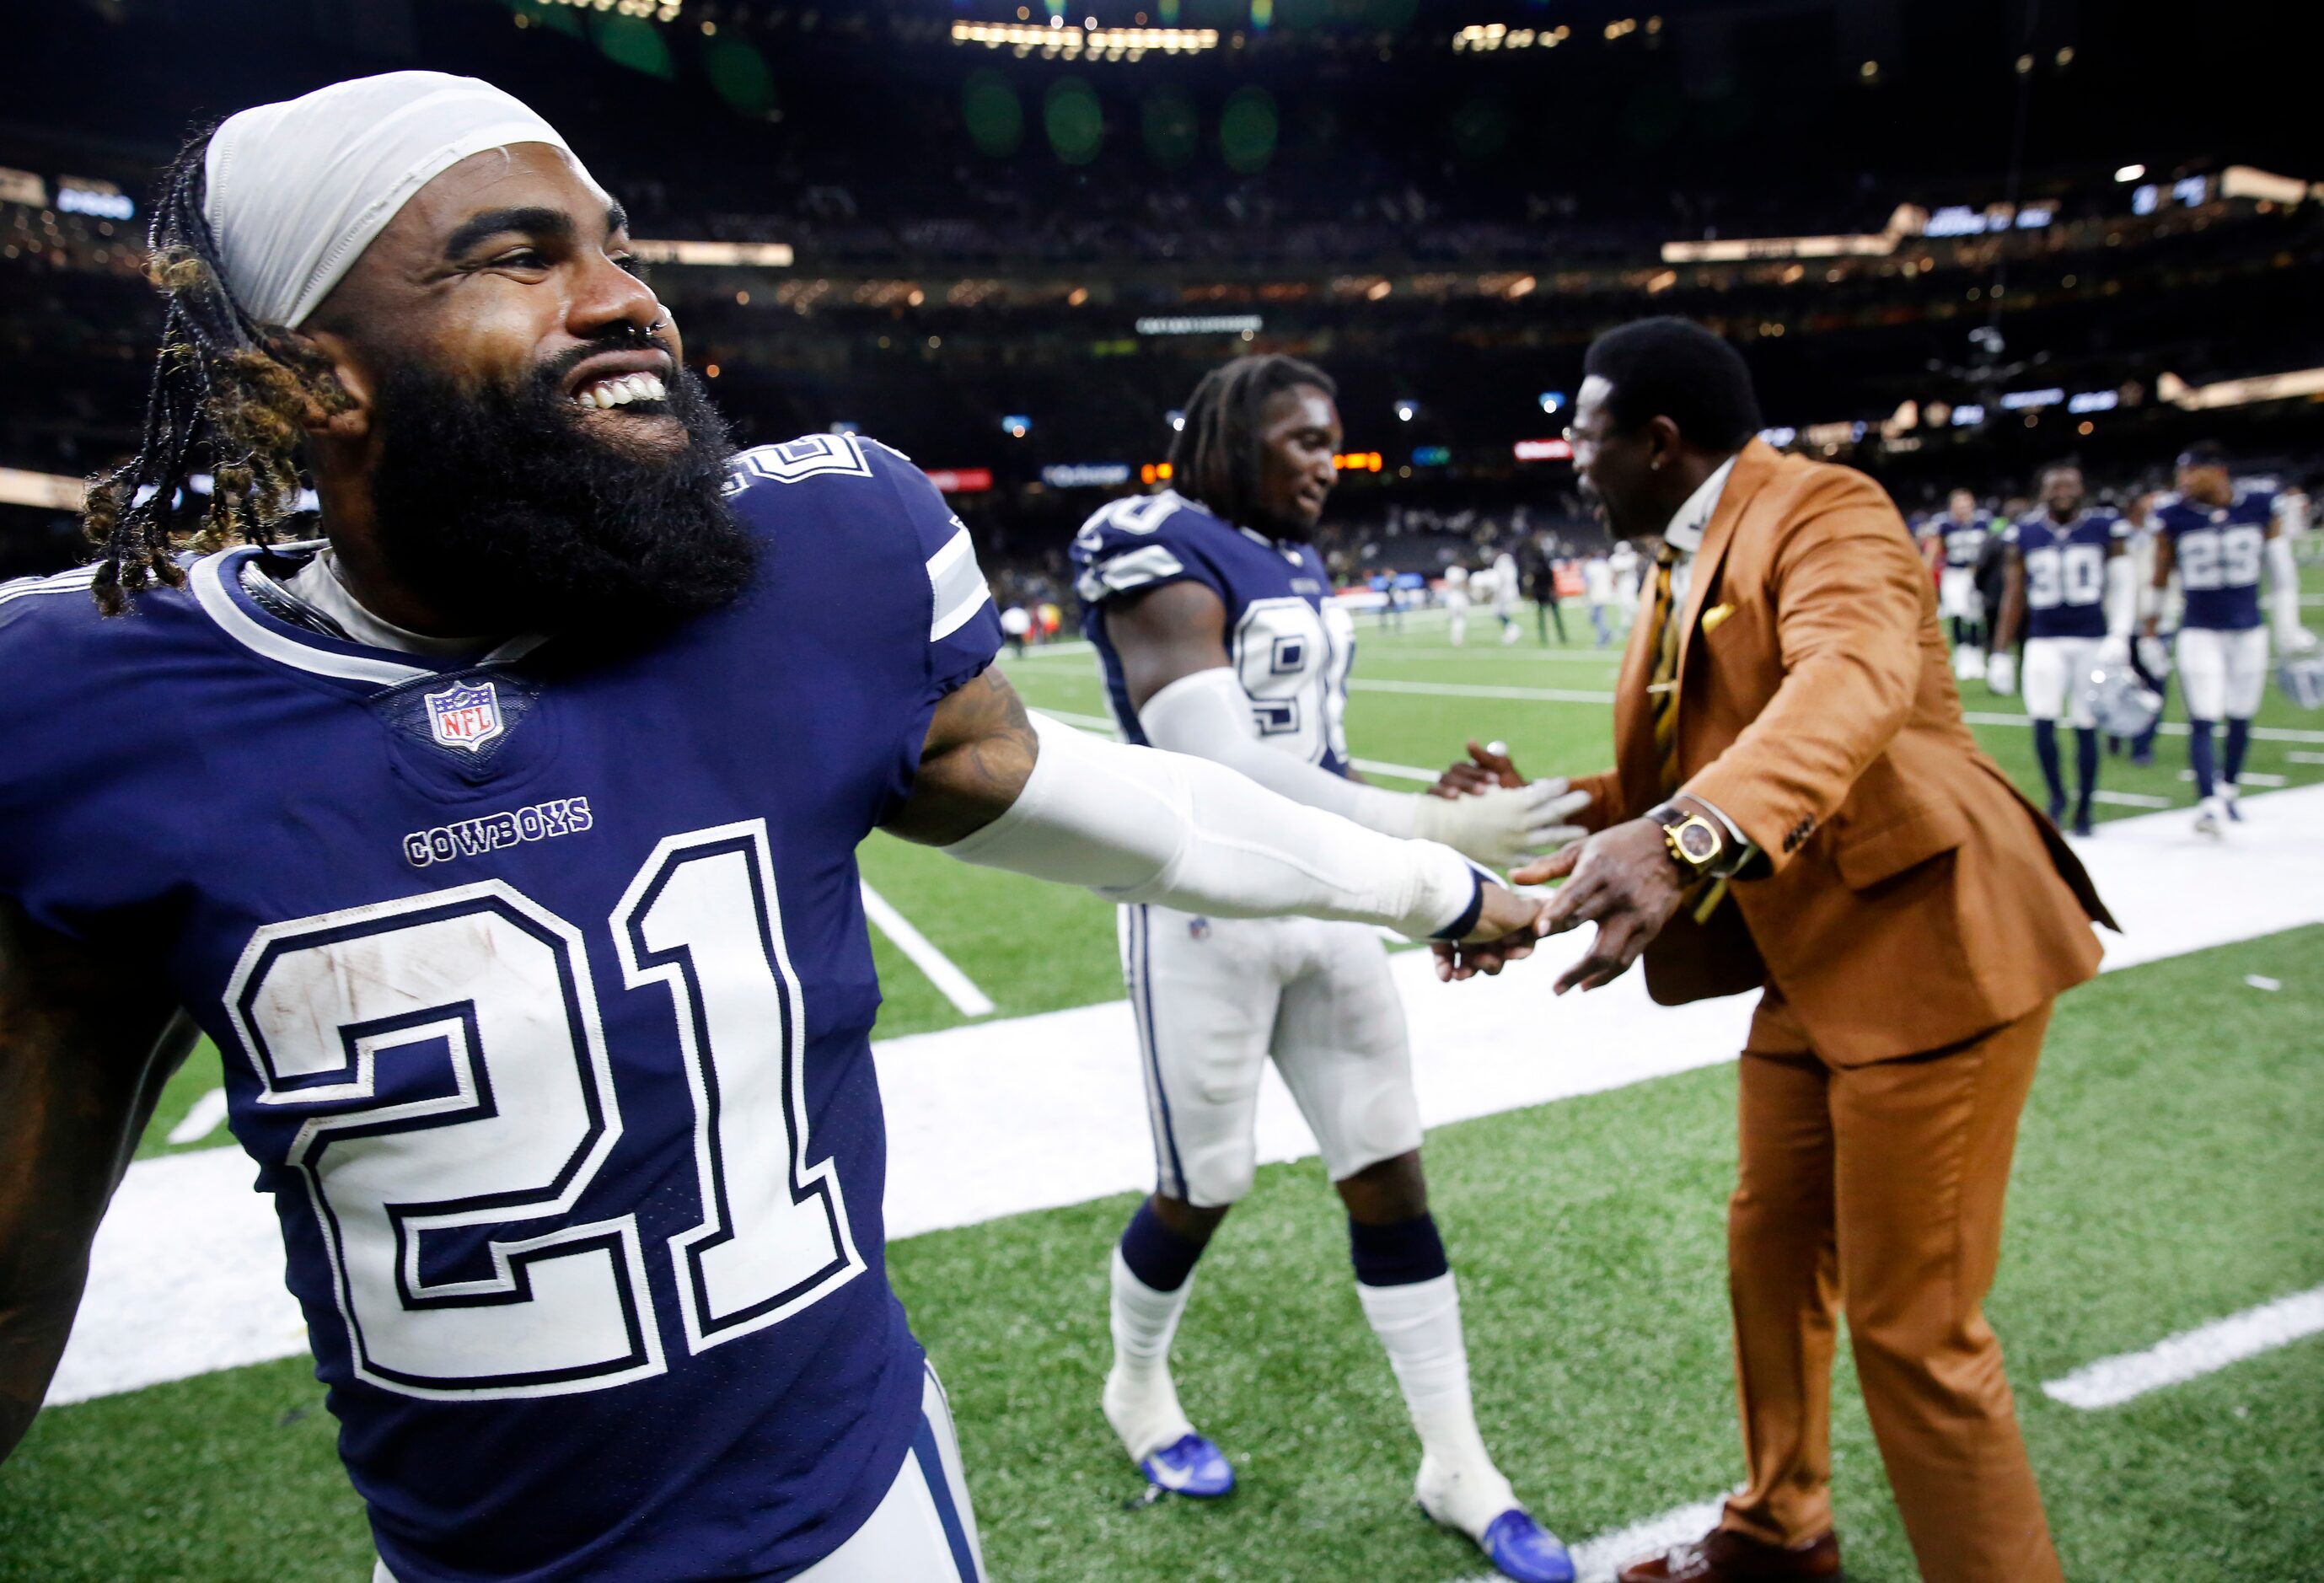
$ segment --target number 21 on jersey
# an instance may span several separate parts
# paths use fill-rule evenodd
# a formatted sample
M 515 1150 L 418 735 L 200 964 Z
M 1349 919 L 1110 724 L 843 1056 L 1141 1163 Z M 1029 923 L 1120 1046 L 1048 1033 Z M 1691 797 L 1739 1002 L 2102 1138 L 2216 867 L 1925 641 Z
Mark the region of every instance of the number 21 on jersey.
M 599 1389 L 659 1374 L 667 1367 L 634 1214 L 571 1224 L 567 1219 L 620 1139 L 622 1123 L 582 934 L 502 880 L 271 925 L 255 933 L 228 984 L 226 1010 L 260 1081 L 259 1104 L 306 1115 L 282 1163 L 300 1173 L 320 1229 L 357 1376 L 383 1388 L 430 1399 L 537 1396 Z M 689 1348 L 694 1353 L 782 1321 L 863 1271 L 832 1162 L 809 1164 L 799 989 L 784 945 L 767 831 L 755 821 L 665 839 L 631 883 L 609 922 L 629 989 L 663 986 L 671 1000 L 692 1107 L 700 1220 L 668 1242 Z

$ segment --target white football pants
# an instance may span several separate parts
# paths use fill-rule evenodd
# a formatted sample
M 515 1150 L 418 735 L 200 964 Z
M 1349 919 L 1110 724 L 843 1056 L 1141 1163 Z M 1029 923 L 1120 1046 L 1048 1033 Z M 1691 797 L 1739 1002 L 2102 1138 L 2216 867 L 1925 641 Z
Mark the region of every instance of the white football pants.
M 2066 715 L 2074 728 L 2088 731 L 2097 725 L 2085 684 L 2095 665 L 2103 640 L 2081 638 L 2029 638 L 2024 644 L 2021 688 L 2027 714 L 2036 721 L 2056 721 Z
M 1940 581 L 1940 618 L 1982 621 L 1985 613 L 1973 567 L 1946 566 L 1941 572 Z
M 2269 657 L 2269 635 L 2264 626 L 2241 630 L 2183 627 L 2177 635 L 2176 657 L 2190 719 L 2204 721 L 2248 720 L 2256 714 L 2264 692 Z
M 1406 1023 L 1379 934 L 1366 925 L 1305 919 L 1210 919 L 1153 905 L 1121 907 L 1120 927 L 1125 976 L 1139 1031 L 1160 1192 L 1205 1208 L 1233 1204 L 1250 1189 L 1257 1162 L 1256 1122 L 1261 1075 L 1270 1056 L 1313 1133 L 1333 1182 L 1420 1146 L 1423 1134 L 1412 1079 Z
M 925 1374 L 922 1417 L 901 1468 L 885 1496 L 862 1525 L 834 1551 L 796 1576 L 792 1583 L 983 1583 L 980 1542 L 947 1402 L 932 1369 Z M 383 1560 L 375 1564 L 373 1583 L 398 1583 Z

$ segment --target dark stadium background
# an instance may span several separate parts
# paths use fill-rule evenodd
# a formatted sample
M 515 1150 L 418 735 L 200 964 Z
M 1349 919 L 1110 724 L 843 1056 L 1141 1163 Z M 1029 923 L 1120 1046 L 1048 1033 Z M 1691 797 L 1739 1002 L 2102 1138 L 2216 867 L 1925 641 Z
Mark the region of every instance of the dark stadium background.
M 2324 364 L 2319 205 L 2221 196 L 2227 167 L 2321 177 L 2312 44 L 2289 6 L 2138 7 L 2071 0 L 901 0 L 890 5 L 685 0 L 665 19 L 536 0 L 65 0 L 14 13 L 17 65 L 0 117 L 0 163 L 33 179 L 0 204 L 0 467 L 78 476 L 132 448 L 159 314 L 137 272 L 146 189 L 187 129 L 236 108 L 364 72 L 420 66 L 484 75 L 536 104 L 631 207 L 639 238 L 788 244 L 788 268 L 663 263 L 650 272 L 744 438 L 760 442 L 852 422 L 936 469 L 989 469 L 994 487 L 954 496 L 993 568 L 1062 592 L 1055 552 L 1105 489 L 1044 487 L 1046 466 L 1160 461 L 1169 413 L 1207 365 L 1254 348 L 1314 358 L 1341 380 L 1349 446 L 1383 462 L 1342 482 L 1326 538 L 1349 561 L 1424 563 L 1445 518 L 1490 537 L 1516 508 L 1586 544 L 1563 462 L 1517 462 L 1512 445 L 1559 432 L 1541 394 L 1572 391 L 1591 334 L 1648 311 L 1695 315 L 1740 340 L 1758 377 L 1768 422 L 1873 472 L 1913 511 L 1959 482 L 2003 497 L 2042 460 L 2073 451 L 2103 485 L 2153 480 L 2185 439 L 2211 435 L 2295 482 L 2312 454 L 2312 404 L 2296 400 L 2189 413 L 2158 399 L 2166 376 L 2191 385 Z M 1898 211 L 2005 204 L 2051 217 L 1997 235 L 1904 235 L 1884 255 L 1665 265 L 1666 242 L 1881 233 Z M 81 553 L 68 511 L 0 505 L 0 575 L 54 568 Z M 1049 41 L 1170 22 L 1218 38 L 1201 51 L 1064 50 Z M 1904 402 L 1986 408 L 1983 423 L 1881 429 Z M 1255 315 L 1254 333 L 1140 334 L 1139 319 Z M 2001 394 L 2046 389 L 2116 403 L 2108 410 L 2002 410 Z M 992 46 L 955 32 L 1015 23 L 1021 8 L 1045 42 Z

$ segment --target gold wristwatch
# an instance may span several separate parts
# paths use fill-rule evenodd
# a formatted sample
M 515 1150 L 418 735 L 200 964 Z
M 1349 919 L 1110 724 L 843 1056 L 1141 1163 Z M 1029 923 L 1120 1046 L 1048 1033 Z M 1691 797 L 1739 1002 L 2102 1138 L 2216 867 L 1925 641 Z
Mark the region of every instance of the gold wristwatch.
M 1728 835 L 1716 820 L 1674 805 L 1665 804 L 1649 811 L 1647 816 L 1662 826 L 1667 849 L 1673 860 L 1690 878 L 1699 879 L 1711 875 L 1729 853 Z

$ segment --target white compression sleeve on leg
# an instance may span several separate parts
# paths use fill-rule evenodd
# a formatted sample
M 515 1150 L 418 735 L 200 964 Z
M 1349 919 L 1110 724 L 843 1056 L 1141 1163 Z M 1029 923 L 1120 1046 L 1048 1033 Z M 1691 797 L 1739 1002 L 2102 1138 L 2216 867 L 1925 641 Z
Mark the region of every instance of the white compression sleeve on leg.
M 1478 861 L 1506 869 L 1584 833 L 1566 822 L 1589 797 L 1569 790 L 1564 780 L 1545 780 L 1449 799 L 1382 790 L 1336 774 L 1268 745 L 1261 738 L 1249 699 L 1233 670 L 1222 666 L 1188 675 L 1160 689 L 1139 713 L 1139 725 L 1154 746 L 1217 762 L 1294 801 L 1332 812 L 1388 835 L 1440 841 Z
M 1455 851 L 1440 844 L 1392 839 L 1323 811 L 1299 806 L 1224 768 L 1191 756 L 1106 742 L 1036 713 L 1039 755 L 1016 802 L 993 823 L 943 850 L 964 861 L 1093 889 L 1111 900 L 1151 903 L 1222 916 L 1307 916 L 1383 925 L 1410 938 L 1425 939 L 1471 916 L 1483 877 Z

